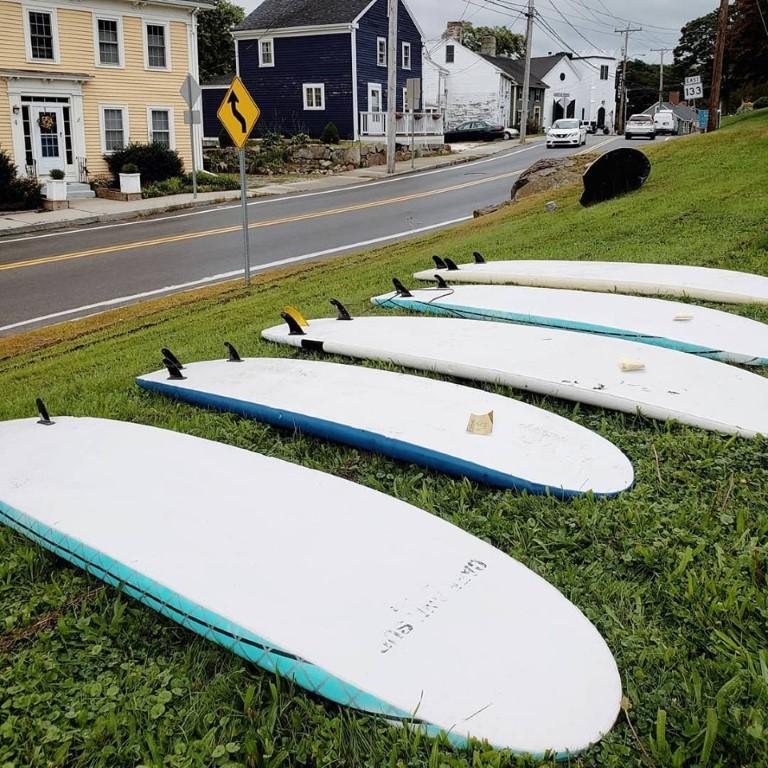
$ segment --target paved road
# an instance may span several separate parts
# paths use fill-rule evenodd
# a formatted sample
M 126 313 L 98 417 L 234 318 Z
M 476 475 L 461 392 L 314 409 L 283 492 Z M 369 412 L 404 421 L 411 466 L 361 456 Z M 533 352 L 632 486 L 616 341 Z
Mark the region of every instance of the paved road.
M 67 231 L 0 240 L 0 335 L 18 333 L 35 327 L 69 320 L 147 298 L 232 279 L 243 269 L 240 205 L 228 205 L 119 224 L 97 225 Z M 249 204 L 253 269 L 258 271 L 347 251 L 359 250 L 469 220 L 475 209 L 506 199 L 513 180 L 523 170 L 542 156 L 567 154 L 573 150 L 547 150 L 540 141 L 523 147 L 499 145 L 499 153 L 480 161 L 331 190 L 257 200 Z M 622 137 L 589 136 L 588 145 L 601 153 L 625 144 Z

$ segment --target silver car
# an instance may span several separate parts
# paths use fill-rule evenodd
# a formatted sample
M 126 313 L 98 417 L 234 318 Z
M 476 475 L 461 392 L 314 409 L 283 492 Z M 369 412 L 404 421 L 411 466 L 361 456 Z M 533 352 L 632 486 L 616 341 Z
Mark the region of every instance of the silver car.
M 549 148 L 557 146 L 580 146 L 586 143 L 587 132 L 585 127 L 581 125 L 579 119 L 560 119 L 555 121 L 548 131 L 546 137 L 546 146 Z
M 630 116 L 625 127 L 624 135 L 627 140 L 636 137 L 642 137 L 655 140 L 656 136 L 656 129 L 652 115 L 642 114 L 635 114 Z

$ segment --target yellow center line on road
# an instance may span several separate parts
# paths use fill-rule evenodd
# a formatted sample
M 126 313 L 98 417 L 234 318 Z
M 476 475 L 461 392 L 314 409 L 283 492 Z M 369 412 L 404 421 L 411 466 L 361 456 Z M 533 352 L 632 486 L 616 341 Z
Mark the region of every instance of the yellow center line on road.
M 19 269 L 101 255 L 186 241 L 199 238 L 217 236 L 237 232 L 243 228 L 239 225 L 214 229 L 107 246 L 36 259 L 0 264 L 0 271 Z M 448 193 L 496 181 L 518 175 L 521 171 L 517 170 L 485 178 L 441 188 L 328 210 L 307 213 L 249 224 L 249 230 L 293 223 L 364 210 L 387 205 L 391 205 Z

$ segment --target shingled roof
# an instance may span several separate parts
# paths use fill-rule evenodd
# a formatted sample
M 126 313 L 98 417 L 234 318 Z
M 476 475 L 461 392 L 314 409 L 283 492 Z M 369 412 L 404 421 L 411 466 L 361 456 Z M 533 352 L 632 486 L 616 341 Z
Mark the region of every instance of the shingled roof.
M 540 79 L 544 78 L 549 72 L 562 58 L 567 56 L 567 54 L 561 52 L 556 54 L 539 57 L 531 57 L 531 73 Z
M 235 31 L 298 27 L 352 23 L 369 4 L 371 0 L 265 0 L 236 27 Z
M 492 56 L 481 53 L 481 57 L 501 70 L 512 78 L 518 85 L 522 85 L 524 78 L 524 64 L 522 61 L 503 56 Z M 548 88 L 547 84 L 542 81 L 534 74 L 532 69 L 530 77 L 530 87 L 544 89 Z

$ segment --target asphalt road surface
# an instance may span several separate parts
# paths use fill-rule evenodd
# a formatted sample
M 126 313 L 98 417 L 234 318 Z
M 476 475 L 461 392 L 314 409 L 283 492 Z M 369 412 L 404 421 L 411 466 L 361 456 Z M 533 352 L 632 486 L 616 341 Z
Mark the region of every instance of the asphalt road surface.
M 14 334 L 45 325 L 71 320 L 146 299 L 228 280 L 243 273 L 243 253 L 240 204 L 236 203 L 122 223 L 95 225 L 69 230 L 0 240 L 0 335 Z M 587 148 L 547 150 L 542 141 L 523 146 L 499 144 L 499 153 L 479 161 L 330 190 L 254 200 L 249 205 L 252 270 L 258 272 L 293 263 L 369 248 L 469 220 L 474 210 L 507 199 L 513 180 L 535 161 L 545 156 L 560 156 L 591 148 L 601 153 L 627 144 L 623 137 L 589 136 Z M 636 147 L 646 146 L 640 141 L 630 143 Z

